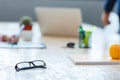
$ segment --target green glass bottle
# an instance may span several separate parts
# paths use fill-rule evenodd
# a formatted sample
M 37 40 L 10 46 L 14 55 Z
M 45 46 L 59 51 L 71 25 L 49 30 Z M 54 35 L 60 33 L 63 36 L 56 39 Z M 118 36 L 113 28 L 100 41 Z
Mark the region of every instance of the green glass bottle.
M 80 48 L 84 47 L 84 42 L 85 36 L 85 32 L 82 27 L 81 25 L 79 28 L 79 46 Z
M 79 31 L 82 39 L 86 38 L 85 37 L 85 32 L 82 27 L 81 25 L 79 28 Z

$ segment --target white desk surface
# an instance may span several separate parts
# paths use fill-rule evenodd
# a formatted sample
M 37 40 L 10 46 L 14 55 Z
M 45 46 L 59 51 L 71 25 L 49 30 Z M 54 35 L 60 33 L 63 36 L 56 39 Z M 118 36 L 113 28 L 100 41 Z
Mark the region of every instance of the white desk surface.
M 99 58 L 104 56 L 105 58 L 109 58 L 108 51 L 110 43 L 111 44 L 119 41 L 119 39 L 118 35 L 114 34 L 105 34 L 105 31 L 101 29 L 97 28 L 96 29 L 95 31 L 94 31 L 92 36 L 94 37 L 92 40 L 92 48 L 90 49 L 82 49 L 78 48 L 78 39 L 76 38 L 69 38 L 55 37 L 51 37 L 45 36 L 47 37 L 42 37 L 42 41 L 46 43 L 47 47 L 46 49 L 0 49 L 0 80 L 120 80 L 120 65 L 83 65 L 77 66 L 72 63 L 68 56 L 70 55 L 79 54 L 82 56 L 84 56 L 94 58 L 99 57 Z M 41 70 L 37 69 L 33 70 L 23 71 L 16 73 L 14 69 L 15 64 L 22 61 L 28 61 L 37 60 L 35 59 L 40 59 L 45 61 L 47 63 L 47 67 L 49 67 L 45 70 Z M 0 31 L 2 31 L 8 33 L 1 28 L 7 28 L 11 26 L 19 26 L 19 24 L 15 22 L 0 22 Z M 68 48 L 64 48 L 62 47 L 66 45 L 66 43 L 71 42 L 71 41 L 76 43 L 75 49 Z M 34 25 L 34 29 L 36 27 L 37 29 L 38 25 L 38 24 L 35 23 Z M 14 28 L 9 28 L 12 29 L 16 29 Z

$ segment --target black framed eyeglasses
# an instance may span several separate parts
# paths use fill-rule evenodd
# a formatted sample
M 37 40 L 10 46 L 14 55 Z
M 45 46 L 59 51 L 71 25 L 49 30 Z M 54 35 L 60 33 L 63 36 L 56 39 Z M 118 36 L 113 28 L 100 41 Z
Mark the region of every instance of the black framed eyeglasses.
M 33 60 L 35 61 L 30 61 L 26 62 L 28 61 L 24 62 L 21 62 L 16 64 L 15 67 L 15 69 L 18 73 L 18 71 L 31 69 L 38 68 L 46 69 L 46 63 L 42 60 Z

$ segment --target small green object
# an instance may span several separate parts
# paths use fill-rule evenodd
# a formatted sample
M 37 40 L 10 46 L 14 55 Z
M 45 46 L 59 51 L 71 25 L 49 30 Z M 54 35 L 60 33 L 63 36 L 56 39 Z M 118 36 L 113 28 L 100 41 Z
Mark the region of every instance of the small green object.
M 88 48 L 89 46 L 89 41 L 91 34 L 91 32 L 90 31 L 86 31 L 85 39 L 83 40 L 84 46 L 84 47 Z
M 83 40 L 85 37 L 85 32 L 82 27 L 81 25 L 79 28 L 80 35 Z
M 90 42 L 91 34 L 91 30 L 88 30 L 84 31 L 82 26 L 80 26 L 79 29 L 79 40 L 80 38 L 79 47 L 82 48 L 90 48 Z
M 31 24 L 32 22 L 32 18 L 29 16 L 23 16 L 20 20 L 20 24 L 26 24 L 24 25 L 28 24 Z

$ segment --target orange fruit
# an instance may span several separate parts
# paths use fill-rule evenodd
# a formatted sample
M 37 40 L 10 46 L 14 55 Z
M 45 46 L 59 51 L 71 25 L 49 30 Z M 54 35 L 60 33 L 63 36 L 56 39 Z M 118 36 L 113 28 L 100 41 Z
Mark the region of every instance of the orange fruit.
M 112 59 L 119 59 L 120 57 L 120 45 L 118 44 L 115 44 L 111 45 L 111 46 L 109 50 L 110 55 Z

